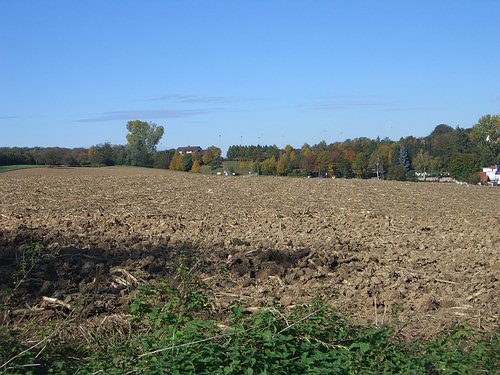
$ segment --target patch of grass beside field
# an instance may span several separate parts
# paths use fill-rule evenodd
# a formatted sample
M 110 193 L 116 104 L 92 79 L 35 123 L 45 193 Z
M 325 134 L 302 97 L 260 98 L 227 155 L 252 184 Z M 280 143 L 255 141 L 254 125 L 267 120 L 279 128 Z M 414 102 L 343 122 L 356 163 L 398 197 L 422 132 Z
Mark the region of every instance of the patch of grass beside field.
M 7 166 L 0 166 L 0 173 L 5 172 L 21 169 L 36 168 L 42 167 L 46 167 L 47 166 L 37 165 L 11 165 Z
M 243 162 L 243 168 L 240 168 L 240 161 L 224 161 L 222 167 L 212 170 L 209 165 L 205 165 L 201 166 L 200 172 L 205 175 L 216 174 L 219 172 L 223 173 L 225 169 L 230 174 L 235 173 L 238 175 L 246 175 L 250 172 L 250 168 L 248 166 L 248 162 Z

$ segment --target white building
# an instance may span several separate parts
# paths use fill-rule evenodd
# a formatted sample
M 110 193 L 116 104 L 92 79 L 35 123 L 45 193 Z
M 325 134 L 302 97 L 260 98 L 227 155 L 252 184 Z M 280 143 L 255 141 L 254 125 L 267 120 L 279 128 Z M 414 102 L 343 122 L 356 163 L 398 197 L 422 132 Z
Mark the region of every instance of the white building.
M 481 177 L 486 181 L 488 181 L 494 184 L 500 184 L 500 166 L 496 165 L 495 166 L 483 167 L 482 170 Z

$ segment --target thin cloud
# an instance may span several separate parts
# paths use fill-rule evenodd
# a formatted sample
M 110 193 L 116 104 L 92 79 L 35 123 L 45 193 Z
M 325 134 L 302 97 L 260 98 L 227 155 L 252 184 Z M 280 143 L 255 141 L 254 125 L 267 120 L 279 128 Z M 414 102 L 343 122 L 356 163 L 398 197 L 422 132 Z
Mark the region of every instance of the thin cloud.
M 329 110 L 348 109 L 371 108 L 377 108 L 385 107 L 391 103 L 386 102 L 370 101 L 344 101 L 346 102 L 341 102 L 327 103 L 313 106 L 313 109 L 322 110 Z
M 323 95 L 313 98 L 317 102 L 314 104 L 304 105 L 301 107 L 306 107 L 315 110 L 333 110 L 356 109 L 381 108 L 396 104 L 395 103 L 380 99 L 374 95 L 361 95 L 341 94 L 336 95 Z
M 442 107 L 432 106 L 408 106 L 396 101 L 373 100 L 368 97 L 361 97 L 357 98 L 349 95 L 338 95 L 340 96 L 322 97 L 318 99 L 326 99 L 323 103 L 310 106 L 310 108 L 317 110 L 332 110 L 355 109 L 376 109 L 390 111 L 421 111 L 442 109 Z
M 440 110 L 444 109 L 444 107 L 432 106 L 418 106 L 410 107 L 412 106 L 406 107 L 403 106 L 399 107 L 390 107 L 386 109 L 389 111 L 419 111 L 436 110 Z
M 0 116 L 0 120 L 15 119 L 22 118 L 19 116 Z
M 75 122 L 99 122 L 119 120 L 144 119 L 156 119 L 179 118 L 201 115 L 213 112 L 216 110 L 183 110 L 177 109 L 175 110 L 142 110 L 120 111 L 104 112 L 101 114 L 93 117 L 75 120 Z
M 152 97 L 145 100 L 148 101 L 174 101 L 178 103 L 195 104 L 226 104 L 237 103 L 245 101 L 254 100 L 250 98 L 241 98 L 230 96 L 207 96 L 189 95 L 173 94 L 163 95 L 164 96 Z

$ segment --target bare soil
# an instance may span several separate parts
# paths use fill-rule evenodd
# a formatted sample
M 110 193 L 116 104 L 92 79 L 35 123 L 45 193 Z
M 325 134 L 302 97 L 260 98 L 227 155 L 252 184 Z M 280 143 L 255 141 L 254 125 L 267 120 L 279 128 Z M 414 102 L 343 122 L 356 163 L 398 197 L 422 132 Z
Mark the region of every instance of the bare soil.
M 387 323 L 397 316 L 406 337 L 432 337 L 454 323 L 463 322 L 488 332 L 498 326 L 500 294 L 500 189 L 491 187 L 463 186 L 452 184 L 387 182 L 389 181 L 259 177 L 255 178 L 208 176 L 149 169 L 116 167 L 112 168 L 46 168 L 12 171 L 0 175 L 0 291 L 16 290 L 8 302 L 17 308 L 5 313 L 0 324 L 22 318 L 22 311 L 45 311 L 49 297 L 70 305 L 80 305 L 85 316 L 92 317 L 127 311 L 128 302 L 134 297 L 135 279 L 146 281 L 157 276 L 173 277 L 180 257 L 214 293 L 213 306 L 221 311 L 240 300 L 248 310 L 267 302 L 291 306 L 320 296 L 356 323 Z M 40 253 L 33 268 L 20 280 L 19 266 L 28 264 L 35 243 Z

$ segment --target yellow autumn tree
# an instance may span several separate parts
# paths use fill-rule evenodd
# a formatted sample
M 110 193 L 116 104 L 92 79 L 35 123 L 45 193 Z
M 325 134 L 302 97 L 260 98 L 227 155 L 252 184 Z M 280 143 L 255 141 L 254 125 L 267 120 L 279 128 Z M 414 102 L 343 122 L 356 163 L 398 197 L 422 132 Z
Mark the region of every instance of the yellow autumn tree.
M 208 165 L 212 160 L 212 156 L 210 150 L 205 150 L 203 154 L 203 155 L 202 159 L 204 164 Z
M 173 156 L 169 166 L 169 169 L 173 170 L 182 171 L 184 170 L 184 160 L 182 156 L 179 152 L 176 151 Z
M 195 159 L 193 163 L 191 168 L 191 172 L 196 173 L 200 173 L 201 169 L 200 164 L 198 159 Z
M 279 159 L 277 163 L 276 168 L 277 174 L 283 176 L 287 174 L 287 165 L 289 161 L 289 157 L 288 157 L 287 153 L 283 153 Z
M 246 165 L 246 164 L 242 159 L 239 163 L 239 167 L 240 171 L 243 171 L 245 169 Z
M 263 174 L 270 175 L 274 175 L 276 172 L 276 165 L 277 163 L 276 158 L 274 155 L 269 158 L 265 159 L 262 164 L 262 170 Z

